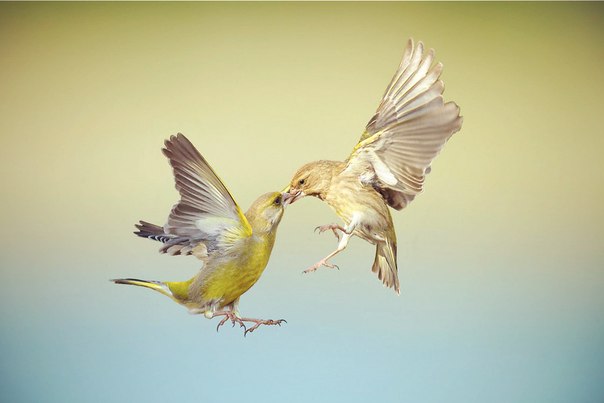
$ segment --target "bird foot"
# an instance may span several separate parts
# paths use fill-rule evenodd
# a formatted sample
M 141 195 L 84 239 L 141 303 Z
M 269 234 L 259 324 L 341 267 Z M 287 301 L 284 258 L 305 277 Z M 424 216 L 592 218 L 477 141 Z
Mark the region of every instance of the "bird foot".
M 225 316 L 218 324 L 216 329 L 217 333 L 220 327 L 224 325 L 227 321 L 231 320 L 233 328 L 237 324 L 244 328 L 244 336 L 252 332 L 262 325 L 276 325 L 281 326 L 281 323 L 287 323 L 287 321 L 283 319 L 275 320 L 266 320 L 250 318 L 242 318 L 238 316 L 238 315 L 231 311 L 224 311 L 220 312 L 215 312 L 212 317 L 221 316 Z M 249 329 L 246 327 L 244 322 L 251 322 L 255 324 Z
M 346 232 L 344 228 L 337 224 L 325 224 L 327 225 L 322 225 L 315 228 L 315 232 L 318 230 L 320 234 L 328 230 L 331 230 L 339 241 L 340 239 L 340 234 L 338 231 Z
M 230 319 L 232 323 L 232 327 L 234 327 L 236 323 L 237 324 L 238 324 L 246 330 L 247 330 L 245 325 L 242 319 L 237 316 L 234 312 L 230 311 L 226 312 L 222 312 L 216 313 L 212 317 L 219 316 L 225 316 L 218 324 L 216 328 L 217 333 L 218 332 L 220 327 L 225 324 Z
M 339 270 L 339 268 L 337 265 L 329 263 L 327 259 L 323 259 L 302 272 L 306 274 L 309 273 L 316 271 L 319 267 L 323 266 L 334 269 L 334 268 Z
M 270 319 L 266 320 L 249 318 L 241 318 L 242 321 L 251 322 L 255 323 L 254 324 L 254 325 L 248 329 L 245 330 L 244 335 L 246 337 L 247 333 L 251 333 L 261 326 L 262 325 L 270 326 L 275 325 L 281 326 L 282 323 L 287 323 L 287 321 L 283 319 L 275 320 Z

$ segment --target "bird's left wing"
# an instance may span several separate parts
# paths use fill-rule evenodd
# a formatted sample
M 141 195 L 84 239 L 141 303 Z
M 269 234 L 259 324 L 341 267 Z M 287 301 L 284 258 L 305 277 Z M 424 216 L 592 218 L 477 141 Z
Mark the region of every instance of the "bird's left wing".
M 429 171 L 432 160 L 440 151 L 451 135 L 459 130 L 463 121 L 459 114 L 459 107 L 453 102 L 444 103 L 443 98 L 444 84 L 439 78 L 442 71 L 442 64 L 438 63 L 433 66 L 434 52 L 431 48 L 425 55 L 422 41 L 415 46 L 411 38 L 405 50 L 401 63 L 388 87 L 376 112 L 367 125 L 365 131 L 348 160 L 346 171 L 360 175 L 362 181 L 369 183 L 381 193 L 391 207 L 402 210 L 422 189 L 424 178 Z
M 165 146 L 162 150 L 172 166 L 175 179 L 175 187 L 179 191 L 181 199 L 173 208 L 164 227 L 166 233 L 187 241 L 191 245 L 202 243 L 206 246 L 208 255 L 227 248 L 243 238 L 247 238 L 252 235 L 252 228 L 241 210 L 227 189 L 207 162 L 186 137 L 180 133 L 165 141 Z

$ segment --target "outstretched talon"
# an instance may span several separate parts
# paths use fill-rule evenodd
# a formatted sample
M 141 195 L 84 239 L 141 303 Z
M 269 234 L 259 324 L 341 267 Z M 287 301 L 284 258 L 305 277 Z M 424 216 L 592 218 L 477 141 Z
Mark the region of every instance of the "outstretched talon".
M 262 325 L 276 325 L 281 326 L 281 323 L 287 323 L 287 321 L 283 319 L 277 320 L 266 320 L 250 318 L 242 318 L 238 316 L 235 312 L 231 311 L 222 311 L 218 312 L 215 312 L 212 317 L 221 316 L 225 316 L 218 324 L 216 329 L 218 333 L 219 328 L 223 325 L 229 320 L 233 323 L 233 327 L 237 324 L 244 328 L 244 336 L 246 336 L 248 332 L 252 332 Z M 255 324 L 249 329 L 245 326 L 244 322 L 251 322 Z
M 212 317 L 219 316 L 225 316 L 218 324 L 216 328 L 217 333 L 218 332 L 220 327 L 225 324 L 228 320 L 231 320 L 233 328 L 236 324 L 238 324 L 246 330 L 248 330 L 247 329 L 242 319 L 237 316 L 234 312 L 230 311 L 227 312 L 223 312 L 215 313 Z
M 327 259 L 323 259 L 302 272 L 305 274 L 310 273 L 316 271 L 319 267 L 323 266 L 334 269 L 334 268 L 339 270 L 339 268 L 337 265 L 327 262 Z
M 344 232 L 345 234 L 346 230 L 344 228 L 337 224 L 325 224 L 327 225 L 322 225 L 315 228 L 315 232 L 318 230 L 320 234 L 328 230 L 331 230 L 339 241 L 340 239 L 340 234 L 337 230 Z
M 255 324 L 250 328 L 245 330 L 244 334 L 244 338 L 246 336 L 248 332 L 251 333 L 255 330 L 262 325 L 268 325 L 266 326 L 275 325 L 281 326 L 281 323 L 287 323 L 287 321 L 283 319 L 275 320 L 266 320 L 247 318 L 242 318 L 241 320 L 249 322 L 254 322 Z

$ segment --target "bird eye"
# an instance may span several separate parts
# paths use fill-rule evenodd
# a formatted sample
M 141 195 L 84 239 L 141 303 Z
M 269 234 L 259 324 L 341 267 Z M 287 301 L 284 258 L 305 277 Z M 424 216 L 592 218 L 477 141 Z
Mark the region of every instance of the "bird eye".
M 299 185 L 304 185 L 305 181 L 305 179 L 300 179 L 299 181 Z
M 282 200 L 281 197 L 282 196 L 278 196 L 274 201 L 275 206 L 276 205 L 280 205 Z

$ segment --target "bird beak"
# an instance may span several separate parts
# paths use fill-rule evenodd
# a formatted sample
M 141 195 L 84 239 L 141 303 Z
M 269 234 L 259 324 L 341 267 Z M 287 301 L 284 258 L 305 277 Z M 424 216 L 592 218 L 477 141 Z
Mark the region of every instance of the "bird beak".
M 289 193 L 287 193 L 289 196 L 287 200 L 288 205 L 289 204 L 293 204 L 296 201 L 305 196 L 305 193 L 300 190 L 292 192 L 291 189 Z
M 295 189 L 291 189 L 291 185 L 287 185 L 282 191 L 281 190 L 282 194 L 283 205 L 286 206 L 290 204 L 292 204 L 299 199 L 305 196 L 304 192 Z
M 288 206 L 290 204 L 293 197 L 289 192 L 282 192 L 281 194 L 282 200 L 282 204 L 284 208 Z

